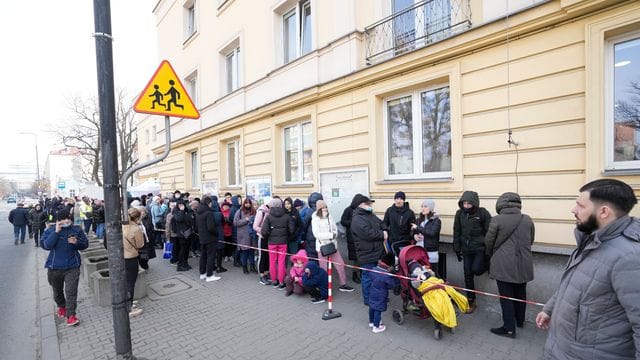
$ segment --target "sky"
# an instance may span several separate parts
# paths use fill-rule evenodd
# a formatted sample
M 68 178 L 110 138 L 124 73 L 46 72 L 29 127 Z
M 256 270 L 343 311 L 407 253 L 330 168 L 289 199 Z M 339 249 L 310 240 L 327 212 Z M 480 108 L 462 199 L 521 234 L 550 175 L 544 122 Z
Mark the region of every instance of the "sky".
M 34 132 L 37 136 L 41 175 L 49 151 L 61 148 L 47 132 L 55 127 L 69 112 L 66 106 L 67 100 L 74 97 L 97 97 L 97 84 L 93 11 L 93 0 L 61 1 L 36 0 L 28 2 L 18 1 L 6 1 L 0 9 L 0 29 L 2 49 L 0 64 L 0 78 L 3 84 L 0 88 L 0 101 L 3 135 L 0 144 L 0 171 L 5 170 L 12 164 L 30 164 L 35 169 L 35 136 L 19 134 L 23 132 Z M 126 90 L 133 97 L 142 90 L 158 65 L 155 24 L 155 18 L 152 12 L 157 0 L 111 0 L 111 9 L 115 86 Z

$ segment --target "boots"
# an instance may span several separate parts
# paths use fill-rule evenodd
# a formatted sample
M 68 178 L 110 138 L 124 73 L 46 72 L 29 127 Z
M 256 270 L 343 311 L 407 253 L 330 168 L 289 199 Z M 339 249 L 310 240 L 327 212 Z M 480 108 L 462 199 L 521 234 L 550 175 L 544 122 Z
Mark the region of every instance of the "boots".
M 218 251 L 216 255 L 216 260 L 217 266 L 216 273 L 222 273 L 228 271 L 222 265 L 223 254 L 222 251 Z
M 354 270 L 352 274 L 352 279 L 354 283 L 359 284 L 361 283 L 361 270 Z
M 250 267 L 250 272 L 257 273 L 259 272 L 257 270 L 255 264 L 251 264 Z
M 250 273 L 248 265 L 244 265 L 243 267 L 242 265 L 243 271 L 244 274 L 248 274 Z

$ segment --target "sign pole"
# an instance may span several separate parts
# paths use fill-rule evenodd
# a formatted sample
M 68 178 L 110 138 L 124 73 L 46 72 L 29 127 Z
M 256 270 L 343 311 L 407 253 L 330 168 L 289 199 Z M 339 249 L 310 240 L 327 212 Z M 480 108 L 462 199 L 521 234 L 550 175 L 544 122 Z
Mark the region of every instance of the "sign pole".
M 96 52 L 100 122 L 103 173 L 106 238 L 109 258 L 109 274 L 111 290 L 113 322 L 115 342 L 116 359 L 133 359 L 130 326 L 126 301 L 127 297 L 122 235 L 122 228 L 119 214 L 120 206 L 117 151 L 118 147 L 116 131 L 113 67 L 112 38 L 110 0 L 93 0 L 94 13 Z
M 122 215 L 123 223 L 128 223 L 129 219 L 127 211 L 128 206 L 127 191 L 127 183 L 129 178 L 134 172 L 146 167 L 153 165 L 164 160 L 168 155 L 170 151 L 171 147 L 170 122 L 170 117 L 165 115 L 165 145 L 163 154 L 158 157 L 153 159 L 132 167 L 124 171 L 121 180 L 122 211 Z

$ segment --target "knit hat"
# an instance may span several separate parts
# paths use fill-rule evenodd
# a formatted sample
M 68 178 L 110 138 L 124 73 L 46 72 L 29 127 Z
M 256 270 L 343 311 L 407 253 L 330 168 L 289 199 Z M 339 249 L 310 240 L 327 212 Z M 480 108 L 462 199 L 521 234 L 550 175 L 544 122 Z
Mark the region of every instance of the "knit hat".
M 323 200 L 318 200 L 316 203 L 316 209 L 319 209 L 327 207 L 327 205 L 325 201 Z
M 296 207 L 302 207 L 304 204 L 302 200 L 298 199 L 297 199 L 293 202 L 293 206 Z
M 403 201 L 406 200 L 406 196 L 404 192 L 400 191 L 399 191 L 397 192 L 396 192 L 394 196 L 394 200 L 399 198 L 403 200 Z
M 422 204 L 423 207 L 428 207 L 433 213 L 435 210 L 435 201 L 432 199 L 427 199 L 423 201 Z
M 282 206 L 282 201 L 279 199 L 275 198 L 270 200 L 268 205 L 270 209 L 271 208 L 277 208 L 275 207 L 281 208 Z

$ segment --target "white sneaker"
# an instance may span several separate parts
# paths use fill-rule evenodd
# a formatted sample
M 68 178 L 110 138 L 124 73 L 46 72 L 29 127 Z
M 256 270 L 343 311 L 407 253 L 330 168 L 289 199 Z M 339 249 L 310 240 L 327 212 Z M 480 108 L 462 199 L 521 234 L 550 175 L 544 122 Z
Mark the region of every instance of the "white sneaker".
M 373 327 L 372 332 L 375 333 L 379 333 L 385 331 L 386 329 L 385 325 L 380 324 L 380 326 L 378 327 Z
M 222 278 L 214 275 L 210 276 L 212 277 L 206 277 L 206 282 L 211 282 L 216 281 L 221 279 Z
M 374 323 L 370 323 L 368 324 L 369 328 L 374 328 Z M 380 327 L 381 326 L 384 324 L 380 323 Z
M 129 313 L 129 317 L 135 317 L 143 313 L 143 309 L 139 307 L 132 306 L 132 308 Z
M 206 279 L 206 274 L 200 274 L 199 278 L 201 279 L 199 280 L 202 280 Z

